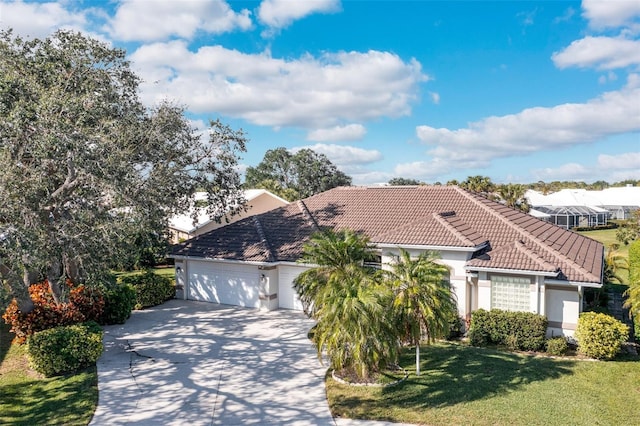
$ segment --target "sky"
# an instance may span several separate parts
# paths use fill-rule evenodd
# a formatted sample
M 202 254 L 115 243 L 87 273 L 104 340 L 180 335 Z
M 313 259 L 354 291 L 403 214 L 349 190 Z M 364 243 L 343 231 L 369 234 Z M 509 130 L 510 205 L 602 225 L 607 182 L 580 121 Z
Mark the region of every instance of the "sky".
M 618 182 L 627 179 L 640 179 L 640 0 L 530 1 L 461 1 L 289 0 L 237 1 L 210 0 L 0 1 L 0 26 L 26 38 L 44 38 L 58 29 L 75 29 L 126 51 L 132 67 L 141 78 L 140 97 L 149 108 L 165 99 L 184 105 L 193 126 L 204 131 L 209 120 L 220 119 L 235 129 L 243 129 L 249 140 L 239 171 L 258 164 L 267 150 L 283 146 L 294 152 L 305 147 L 324 154 L 359 185 L 381 184 L 399 176 L 429 183 L 465 180 L 469 176 L 488 176 L 495 184 L 563 180 Z

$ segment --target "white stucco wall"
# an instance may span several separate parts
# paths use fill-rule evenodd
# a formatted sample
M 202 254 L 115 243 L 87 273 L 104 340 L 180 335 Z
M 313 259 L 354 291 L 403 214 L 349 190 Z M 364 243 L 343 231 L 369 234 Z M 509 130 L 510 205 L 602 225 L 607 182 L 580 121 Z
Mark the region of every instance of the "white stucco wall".
M 558 287 L 551 287 L 547 286 L 545 290 L 545 297 L 546 313 L 549 323 L 549 328 L 548 332 L 549 336 L 557 336 L 561 335 L 568 336 L 573 336 L 578 320 L 580 309 L 580 301 L 579 294 L 576 288 L 569 288 L 565 289 Z
M 471 253 L 462 251 L 444 250 L 438 252 L 440 257 L 437 262 L 447 267 L 450 272 L 449 280 L 457 300 L 458 311 L 460 316 L 464 317 L 468 314 L 466 301 L 468 297 L 467 291 L 466 274 L 464 266 Z M 395 260 L 394 256 L 398 256 L 400 250 L 395 247 L 393 248 L 383 248 L 381 251 L 381 260 L 383 269 L 391 270 L 391 265 Z M 412 257 L 417 257 L 426 250 L 414 249 L 406 249 Z

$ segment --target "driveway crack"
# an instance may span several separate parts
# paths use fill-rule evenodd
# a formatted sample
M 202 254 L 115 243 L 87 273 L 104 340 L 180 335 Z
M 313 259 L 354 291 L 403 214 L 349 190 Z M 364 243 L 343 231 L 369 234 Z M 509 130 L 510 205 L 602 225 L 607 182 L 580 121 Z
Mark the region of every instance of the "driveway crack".
M 136 357 L 150 359 L 153 363 L 155 360 L 153 357 L 141 354 L 138 351 L 134 350 L 129 340 L 126 341 L 127 348 L 127 352 L 130 352 L 129 371 L 130 375 L 141 396 L 144 392 L 137 380 L 133 370 L 135 365 L 134 360 Z M 140 397 L 136 401 L 135 409 L 137 409 L 140 401 Z

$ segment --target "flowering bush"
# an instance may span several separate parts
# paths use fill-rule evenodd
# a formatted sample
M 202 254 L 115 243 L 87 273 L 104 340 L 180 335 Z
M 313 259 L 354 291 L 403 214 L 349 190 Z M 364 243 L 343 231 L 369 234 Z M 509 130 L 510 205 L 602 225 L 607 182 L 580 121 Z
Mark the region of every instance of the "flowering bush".
M 7 324 L 11 325 L 11 330 L 15 335 L 16 343 L 24 343 L 29 336 L 37 332 L 59 326 L 75 324 L 99 318 L 104 307 L 104 300 L 100 292 L 94 289 L 89 289 L 83 286 L 76 287 L 67 279 L 67 285 L 70 291 L 68 303 L 56 303 L 50 291 L 47 280 L 29 286 L 29 293 L 34 305 L 34 309 L 26 314 L 18 309 L 16 301 L 12 301 L 2 317 Z

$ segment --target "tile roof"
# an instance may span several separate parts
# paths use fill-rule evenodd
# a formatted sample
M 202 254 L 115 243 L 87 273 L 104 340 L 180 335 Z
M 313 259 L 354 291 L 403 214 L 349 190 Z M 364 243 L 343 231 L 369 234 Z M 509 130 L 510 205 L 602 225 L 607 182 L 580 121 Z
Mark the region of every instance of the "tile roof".
M 386 187 L 339 187 L 262 214 L 236 222 L 174 246 L 172 255 L 265 262 L 296 261 L 301 256 L 304 243 L 312 233 L 322 228 L 349 229 L 366 234 L 373 243 L 389 245 L 412 245 L 477 250 L 476 255 L 466 264 L 470 268 L 489 268 L 533 271 L 551 274 L 558 273 L 558 278 L 578 282 L 601 283 L 603 250 L 602 244 L 584 236 L 540 220 L 522 212 L 454 186 L 392 186 Z

